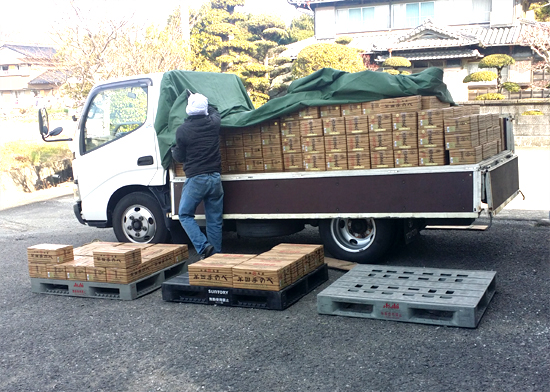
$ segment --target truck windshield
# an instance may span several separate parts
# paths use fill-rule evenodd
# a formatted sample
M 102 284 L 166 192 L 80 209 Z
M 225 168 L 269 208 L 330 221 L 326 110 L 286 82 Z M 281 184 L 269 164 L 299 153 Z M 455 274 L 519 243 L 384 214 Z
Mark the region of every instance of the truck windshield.
M 146 121 L 147 113 L 147 87 L 123 87 L 101 91 L 95 96 L 90 105 L 85 119 L 84 130 L 84 149 L 86 152 L 97 148 L 115 139 L 125 135 L 140 127 Z

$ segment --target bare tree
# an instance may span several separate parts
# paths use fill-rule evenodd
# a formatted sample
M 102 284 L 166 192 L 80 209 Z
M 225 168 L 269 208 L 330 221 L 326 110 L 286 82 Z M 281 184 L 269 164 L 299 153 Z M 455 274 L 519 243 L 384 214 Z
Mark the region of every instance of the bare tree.
M 541 22 L 523 21 L 523 27 L 520 39 L 522 44 L 530 46 L 530 48 L 542 58 L 542 64 L 539 64 L 540 67 L 550 70 L 550 23 Z

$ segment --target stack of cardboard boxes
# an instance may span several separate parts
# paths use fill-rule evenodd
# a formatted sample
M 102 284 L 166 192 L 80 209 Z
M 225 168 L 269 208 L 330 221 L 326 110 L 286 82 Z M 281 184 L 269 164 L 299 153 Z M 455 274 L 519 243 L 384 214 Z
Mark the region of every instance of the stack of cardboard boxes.
M 324 254 L 322 245 L 280 244 L 269 251 L 259 255 L 221 254 L 216 254 L 206 259 L 199 261 L 188 266 L 189 276 L 190 285 L 221 287 L 227 287 L 274 291 L 278 291 L 290 285 L 316 269 L 324 263 Z
M 312 171 L 357 170 L 400 167 L 451 165 L 476 163 L 495 155 L 502 150 L 502 127 L 496 114 L 479 114 L 480 106 L 458 106 L 452 107 L 435 97 L 410 96 L 362 103 L 308 107 L 279 119 L 240 129 L 223 129 L 220 140 L 222 160 L 222 174 L 294 171 Z M 181 165 L 176 165 L 176 176 L 184 176 Z
M 101 282 L 127 284 L 145 277 L 170 266 L 182 262 L 188 258 L 188 250 L 187 245 L 155 244 L 127 244 L 104 242 L 94 242 L 75 249 L 71 246 L 50 244 L 42 244 L 29 247 L 28 251 L 29 273 L 31 278 L 43 278 Z

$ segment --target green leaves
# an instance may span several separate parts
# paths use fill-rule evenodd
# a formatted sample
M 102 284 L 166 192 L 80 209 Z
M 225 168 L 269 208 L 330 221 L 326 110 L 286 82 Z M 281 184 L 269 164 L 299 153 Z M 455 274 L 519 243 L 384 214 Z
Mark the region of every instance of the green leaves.
M 501 69 L 504 67 L 515 63 L 515 60 L 510 56 L 503 54 L 492 54 L 494 55 L 489 55 L 485 57 L 481 60 L 479 64 L 479 68 L 492 68 Z
M 476 82 L 488 82 L 497 79 L 497 75 L 495 72 L 489 71 L 477 71 L 467 76 L 463 79 L 463 83 Z
M 387 59 L 383 62 L 382 67 L 395 67 L 393 68 L 402 67 L 411 67 L 411 62 L 407 59 L 403 57 L 399 57 L 397 56 L 395 57 L 391 57 Z
M 363 62 L 360 56 L 356 50 L 343 45 L 333 44 L 314 44 L 303 49 L 298 55 L 294 63 L 292 73 L 295 78 L 300 78 L 308 75 L 322 68 L 331 68 L 348 72 L 357 72 L 365 70 Z
M 501 94 L 497 93 L 486 93 L 488 94 L 483 94 L 476 97 L 475 100 L 504 100 L 505 98 L 505 96 Z

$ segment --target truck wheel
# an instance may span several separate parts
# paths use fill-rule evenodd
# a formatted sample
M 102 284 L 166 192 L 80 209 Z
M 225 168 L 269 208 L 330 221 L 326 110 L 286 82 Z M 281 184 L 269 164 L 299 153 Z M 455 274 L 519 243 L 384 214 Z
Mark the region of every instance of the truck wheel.
M 395 236 L 395 224 L 390 220 L 375 220 L 371 218 L 362 219 L 335 218 L 321 221 L 319 225 L 319 231 L 324 245 L 329 252 L 336 258 L 353 262 L 362 263 L 372 263 L 375 261 L 387 251 Z
M 146 243 L 163 243 L 167 241 L 169 236 L 169 232 L 165 225 L 161 208 L 155 198 L 151 195 L 140 192 L 136 192 L 127 195 L 120 200 L 113 211 L 113 228 L 117 239 L 121 242 Z

